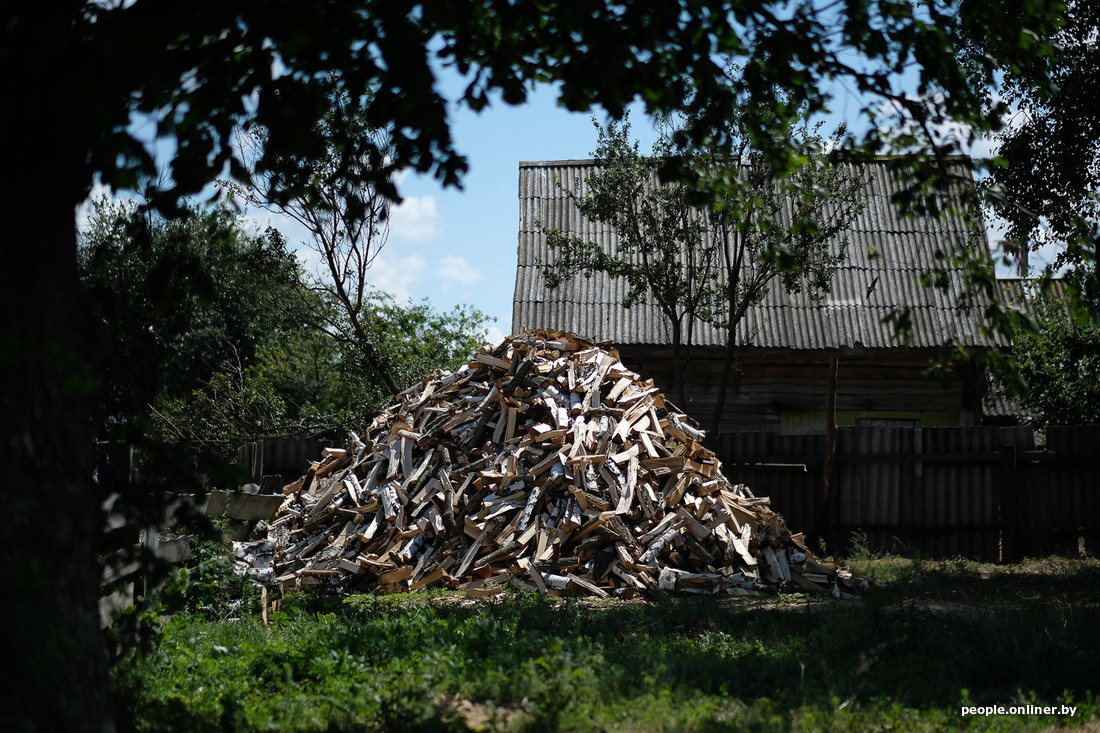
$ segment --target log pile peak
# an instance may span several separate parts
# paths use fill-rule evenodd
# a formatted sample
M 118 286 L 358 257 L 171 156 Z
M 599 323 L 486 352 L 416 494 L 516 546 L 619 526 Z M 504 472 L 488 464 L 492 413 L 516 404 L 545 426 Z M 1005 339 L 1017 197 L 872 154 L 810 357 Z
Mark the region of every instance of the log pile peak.
M 866 583 L 828 562 L 820 561 L 769 507 L 769 500 L 724 479 L 716 456 L 701 444 L 704 435 L 652 385 L 619 362 L 618 354 L 568 333 L 530 331 L 483 348 L 464 369 L 425 376 L 374 420 L 362 438 L 352 434 L 346 449 L 328 449 L 304 476 L 284 488 L 285 499 L 262 549 L 274 553 L 273 574 L 283 592 L 304 587 L 320 591 L 392 593 L 438 585 L 465 590 L 469 596 L 492 595 L 508 584 L 551 594 L 570 592 L 602 597 L 658 592 L 731 593 L 783 587 L 836 595 L 861 591 Z M 238 554 L 252 557 L 261 547 L 242 548 Z

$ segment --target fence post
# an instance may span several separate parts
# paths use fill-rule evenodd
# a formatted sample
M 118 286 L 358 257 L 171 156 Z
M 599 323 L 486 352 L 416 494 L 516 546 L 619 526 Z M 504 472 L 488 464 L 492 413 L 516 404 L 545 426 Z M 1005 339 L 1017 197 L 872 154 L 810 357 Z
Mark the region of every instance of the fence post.
M 1000 558 L 1001 562 L 1014 562 L 1020 559 L 1018 499 L 1017 447 L 1013 444 L 1002 444 L 1001 449 L 1000 477 L 998 489 L 998 517 L 1001 545 Z

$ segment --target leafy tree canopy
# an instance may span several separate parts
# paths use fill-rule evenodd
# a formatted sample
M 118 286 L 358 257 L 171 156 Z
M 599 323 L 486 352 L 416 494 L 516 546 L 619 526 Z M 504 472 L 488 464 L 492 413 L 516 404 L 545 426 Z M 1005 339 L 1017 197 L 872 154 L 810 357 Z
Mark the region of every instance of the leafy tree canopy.
M 725 338 L 725 360 L 709 434 L 717 436 L 724 411 L 725 395 L 740 338 L 739 325 L 750 307 L 761 301 L 772 286 L 791 292 L 807 290 L 815 296 L 829 291 L 831 279 L 847 248 L 841 233 L 862 206 L 857 197 L 865 182 L 826 151 L 819 124 L 811 126 L 804 115 L 782 131 L 799 155 L 788 170 L 776 172 L 751 145 L 747 120 L 736 110 L 730 113 L 721 137 L 693 145 L 678 134 L 687 123 L 668 121 L 650 156 L 640 154 L 638 142 L 631 140 L 628 122 L 600 127 L 592 172 L 584 181 L 584 191 L 565 191 L 585 218 L 608 225 L 619 236 L 613 252 L 598 243 L 553 228 L 545 230 L 554 261 L 540 264 L 548 285 L 555 288 L 573 275 L 601 273 L 627 282 L 624 308 L 649 299 L 666 320 L 672 368 L 671 391 L 686 405 L 686 381 L 696 328 L 707 323 Z M 678 180 L 660 181 L 657 173 L 673 160 L 687 175 Z
M 315 296 L 305 302 L 314 321 L 345 348 L 359 352 L 368 371 L 386 386 L 391 396 L 403 390 L 395 374 L 395 367 L 371 325 L 373 304 L 367 274 L 390 235 L 389 213 L 391 201 L 379 187 L 372 174 L 393 155 L 386 131 L 369 127 L 366 111 L 374 95 L 354 98 L 329 79 L 334 89 L 331 108 L 314 127 L 314 136 L 323 143 L 323 153 L 316 159 L 302 160 L 294 156 L 276 156 L 276 171 L 259 171 L 258 161 L 264 157 L 269 135 L 265 129 L 254 128 L 238 137 L 240 156 L 254 173 L 250 186 L 228 181 L 226 187 L 234 197 L 291 219 L 304 228 L 309 236 L 305 243 L 323 263 L 325 274 L 310 278 L 309 288 Z M 365 159 L 359 150 L 346 148 L 339 141 L 349 132 L 358 140 L 369 139 L 375 151 Z
M 304 325 L 300 315 L 286 309 L 295 302 L 299 266 L 276 232 L 253 236 L 243 231 L 234 214 L 226 209 L 192 210 L 187 218 L 171 220 L 140 210 L 135 203 L 97 201 L 88 230 L 82 235 L 78 253 L 81 276 L 101 338 L 103 385 L 98 422 L 102 438 L 122 437 L 111 429 L 142 428 L 149 408 L 188 395 L 228 360 L 250 362 L 263 342 L 274 341 Z
M 157 136 L 174 137 L 179 145 L 169 164 L 172 184 L 161 201 L 199 190 L 225 168 L 243 180 L 247 175 L 229 143 L 239 125 L 259 125 L 267 131 L 267 147 L 257 164 L 261 173 L 290 158 L 305 161 L 321 158 L 323 143 L 310 133 L 338 95 L 371 96 L 364 123 L 392 134 L 392 157 L 383 159 L 374 140 L 345 132 L 338 143 L 379 163 L 372 175 L 387 194 L 396 195 L 391 172 L 408 166 L 456 185 L 468 165 L 451 141 L 446 104 L 435 88 L 439 67 L 452 67 L 469 80 L 459 101 L 479 110 L 497 93 L 506 104 L 521 104 L 534 83 L 557 82 L 562 104 L 576 111 L 599 105 L 616 117 L 636 98 L 651 112 L 672 112 L 691 104 L 697 113 L 684 134 L 697 142 L 720 133 L 730 109 L 744 108 L 755 145 L 780 164 L 789 157 L 782 129 L 795 110 L 822 111 L 831 100 L 823 82 L 833 78 L 867 95 L 865 111 L 878 125 L 867 141 L 879 146 L 888 127 L 899 145 L 951 152 L 963 141 L 935 136 L 935 124 L 956 118 L 981 131 L 999 126 L 1002 108 L 985 105 L 995 74 L 1036 68 L 1054 53 L 1053 36 L 1062 23 L 1062 5 L 1054 0 L 1019 2 L 1006 12 L 998 4 L 848 0 L 823 4 L 748 0 L 731 5 L 692 0 L 674 3 L 511 3 L 450 0 L 409 5 L 368 2 L 323 2 L 301 7 L 231 2 L 187 6 L 140 0 L 136 2 L 69 2 L 61 7 L 7 11 L 5 49 L 33 72 L 10 82 L 29 93 L 62 85 L 70 91 L 22 119 L 52 118 L 48 129 L 66 129 L 66 146 L 82 160 L 81 195 L 95 172 L 116 186 L 157 175 L 153 159 L 130 130 L 132 113 L 152 116 Z M 956 62 L 961 29 L 982 27 L 997 44 L 966 70 Z M 917 76 L 915 95 L 898 91 L 898 80 L 905 72 Z M 741 71 L 730 74 L 730 59 Z
M 556 83 L 561 104 L 573 111 L 603 107 L 615 119 L 635 100 L 654 116 L 684 113 L 688 122 L 678 134 L 681 142 L 727 144 L 729 110 L 739 110 L 751 145 L 774 171 L 789 172 L 801 156 L 788 131 L 799 116 L 827 110 L 833 89 L 856 90 L 862 97 L 857 114 L 870 123 L 865 133 L 849 135 L 845 144 L 869 154 L 898 151 L 912 187 L 900 202 L 917 210 L 937 207 L 934 191 L 951 174 L 943 156 L 961 152 L 975 135 L 1000 129 L 1008 104 L 989 95 L 1004 79 L 1023 78 L 1037 90 L 1054 90 L 1058 32 L 1066 25 L 1066 7 L 1057 0 L 1021 0 L 1008 4 L 948 1 L 843 0 L 833 3 L 746 1 L 732 5 L 691 0 L 656 6 L 646 3 L 514 3 L 450 1 L 397 6 L 365 1 L 314 3 L 309 9 L 225 2 L 180 13 L 172 3 L 120 2 L 71 3 L 71 12 L 20 10 L 11 23 L 13 49 L 30 69 L 56 68 L 61 58 L 64 78 L 36 71 L 19 81 L 36 101 L 55 83 L 67 89 L 19 120 L 9 139 L 22 139 L 27 129 L 52 130 L 67 171 L 79 160 L 79 172 L 65 176 L 75 204 L 97 176 L 117 187 L 157 179 L 161 172 L 131 126 L 134 114 L 152 118 L 156 136 L 177 142 L 153 202 L 167 209 L 220 174 L 244 182 L 257 177 L 282 183 L 276 196 L 289 201 L 305 193 L 305 180 L 334 148 L 341 152 L 332 181 L 366 178 L 381 196 L 398 198 L 393 172 L 407 168 L 434 175 L 447 185 L 458 185 L 468 163 L 453 144 L 447 113 L 449 101 L 480 109 L 498 96 L 505 104 L 520 104 L 535 84 Z M 246 165 L 231 142 L 240 129 L 262 130 L 263 145 Z M 457 99 L 445 100 L 436 89 L 443 67 L 465 75 L 466 85 Z M 338 119 L 325 138 L 315 132 L 331 116 L 335 99 Z M 966 53 L 980 28 L 982 53 Z M 14 38 L 54 38 L 51 43 L 29 45 Z M 691 176 L 672 163 L 664 173 Z M 369 208 L 352 193 L 352 210 Z M 998 309 L 991 287 L 981 294 Z M 361 132 L 384 131 L 385 141 Z M 998 328 L 1012 321 L 993 318 Z
M 1029 293 L 1029 310 L 1037 323 L 1036 329 L 1018 332 L 1011 347 L 1012 359 L 1018 370 L 1015 374 L 1001 375 L 996 386 L 998 394 L 1010 396 L 1018 401 L 1025 417 L 1039 426 L 1091 424 L 1100 423 L 1100 322 L 1074 307 L 1074 302 L 1066 297 L 1066 288 L 1037 288 L 1037 292 Z M 1073 277 L 1091 280 L 1091 274 L 1084 268 Z M 1079 282 L 1074 285 L 1079 288 L 1084 284 Z
M 145 433 L 158 440 L 226 454 L 245 441 L 259 437 L 299 434 L 340 436 L 346 429 L 359 429 L 392 394 L 367 359 L 354 345 L 334 339 L 321 326 L 342 316 L 339 308 L 311 289 L 296 260 L 276 231 L 249 235 L 233 213 L 224 209 L 192 209 L 186 219 L 166 220 L 131 203 L 98 202 L 79 250 L 82 279 L 104 339 L 103 396 L 97 423 L 100 437 L 131 440 Z M 484 340 L 484 314 L 462 306 L 447 314 L 434 311 L 427 303 L 401 304 L 382 291 L 369 290 L 364 300 L 363 326 L 382 348 L 403 385 L 434 368 L 458 368 Z
M 998 214 L 1008 222 L 1007 237 L 1015 247 L 1031 249 L 1054 243 L 1063 245 L 1054 267 L 1089 261 L 1100 225 L 1100 113 L 1094 98 L 1100 68 L 1100 46 L 1095 42 L 1100 31 L 1100 6 L 1093 2 L 1068 0 L 1061 23 L 1049 38 L 1058 53 L 1038 56 L 1031 65 L 1006 70 L 999 89 L 1001 100 L 1012 107 L 1011 122 L 996 137 L 1001 164 L 992 169 L 986 183 Z M 1014 39 L 1001 37 L 996 26 L 976 25 L 964 27 L 964 61 L 971 66 L 987 55 L 999 55 Z M 1017 3 L 1003 3 L 1004 13 L 1020 11 Z

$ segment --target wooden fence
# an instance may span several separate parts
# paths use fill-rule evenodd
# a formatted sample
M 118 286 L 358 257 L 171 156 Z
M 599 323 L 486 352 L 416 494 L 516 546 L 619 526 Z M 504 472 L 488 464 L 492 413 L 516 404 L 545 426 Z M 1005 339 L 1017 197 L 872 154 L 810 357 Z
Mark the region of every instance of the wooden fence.
M 838 429 L 829 494 L 824 494 L 825 439 L 822 435 L 786 436 L 768 433 L 729 433 L 721 435 L 719 453 L 727 479 L 748 485 L 757 496 L 770 496 L 773 507 L 794 531 L 802 531 L 814 541 L 824 537 L 831 548 L 848 549 L 854 532 L 863 532 L 871 549 L 939 557 L 964 556 L 997 561 L 1057 552 L 1099 551 L 1100 528 L 1100 426 L 1055 427 L 1047 431 L 1045 444 L 1039 449 L 1031 427 L 978 427 L 956 428 L 844 428 Z
M 823 537 L 833 549 L 848 550 L 853 532 L 863 532 L 871 549 L 939 557 L 965 556 L 995 561 L 1059 552 L 1100 552 L 1100 426 L 1055 427 L 1047 431 L 1044 445 L 1038 446 L 1032 428 L 979 426 L 956 428 L 839 428 L 837 435 L 829 497 L 824 494 L 825 437 L 821 435 L 786 436 L 762 432 L 734 432 L 721 435 L 719 453 L 727 479 L 748 485 L 757 496 L 766 496 L 794 531 L 802 531 L 814 542 Z M 319 454 L 321 441 L 270 440 L 242 446 L 239 456 L 258 484 L 265 474 L 281 473 L 288 480 L 301 474 Z
M 308 470 L 310 462 L 320 458 L 322 448 L 328 443 L 316 438 L 270 438 L 254 441 L 241 445 L 238 449 L 238 462 L 247 467 L 251 482 L 261 485 L 262 493 L 277 493 L 287 483 L 299 477 Z M 265 481 L 264 476 L 272 477 L 270 481 Z

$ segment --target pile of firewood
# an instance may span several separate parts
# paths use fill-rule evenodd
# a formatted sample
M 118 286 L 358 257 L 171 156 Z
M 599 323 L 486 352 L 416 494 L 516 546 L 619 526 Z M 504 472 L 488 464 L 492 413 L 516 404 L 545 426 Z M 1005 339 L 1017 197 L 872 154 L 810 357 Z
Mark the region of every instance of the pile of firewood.
M 566 591 L 603 597 L 657 591 L 713 593 L 782 586 L 837 595 L 862 591 L 864 582 L 828 562 L 818 562 L 798 534 L 792 534 L 764 497 L 755 497 L 744 485 L 731 485 L 722 475 L 715 455 L 700 444 L 704 435 L 651 384 L 621 364 L 617 355 L 567 333 L 529 332 L 484 349 L 459 372 L 428 375 L 373 421 L 363 440 L 353 434 L 346 449 L 328 449 L 307 474 L 284 488 L 285 501 L 269 527 L 269 541 L 237 548 L 244 563 L 263 566 L 284 592 L 303 587 L 340 592 L 398 592 L 438 585 L 465 590 L 470 596 L 491 595 L 510 584 L 552 594 Z

